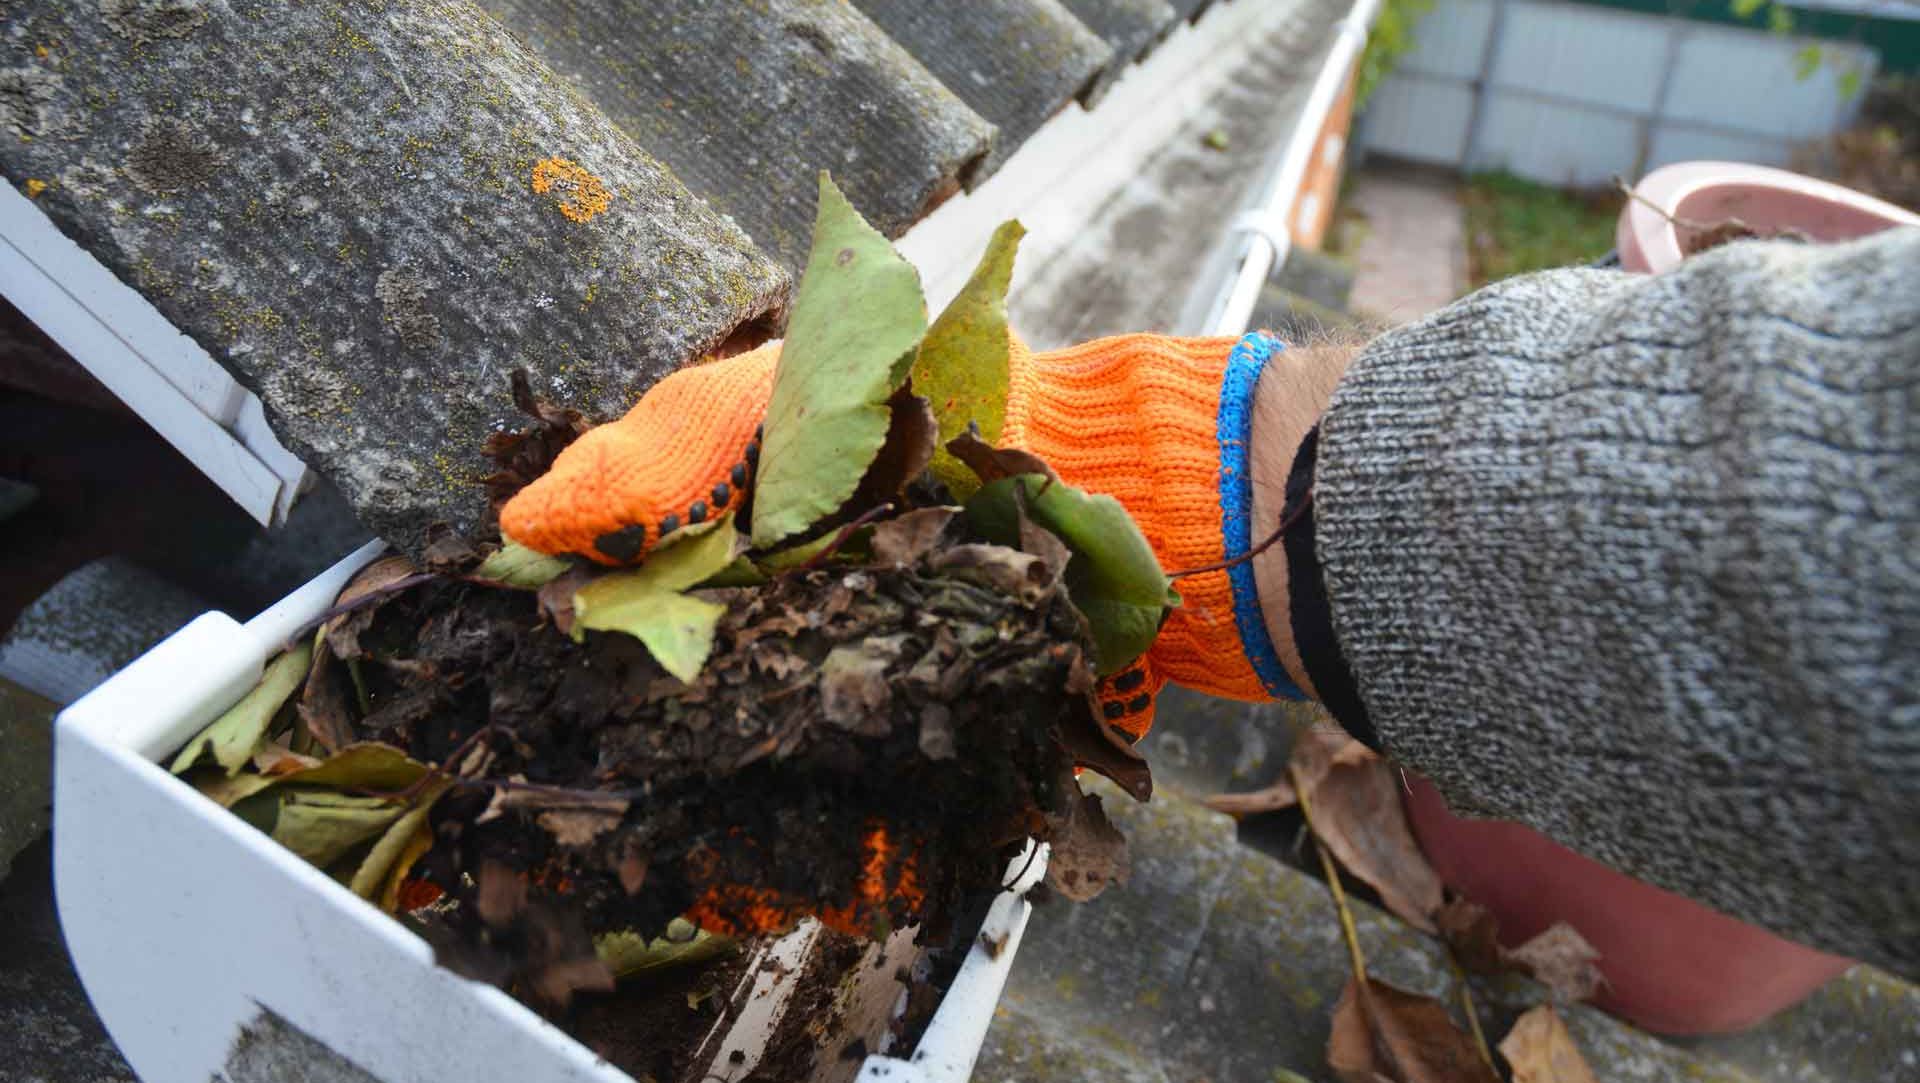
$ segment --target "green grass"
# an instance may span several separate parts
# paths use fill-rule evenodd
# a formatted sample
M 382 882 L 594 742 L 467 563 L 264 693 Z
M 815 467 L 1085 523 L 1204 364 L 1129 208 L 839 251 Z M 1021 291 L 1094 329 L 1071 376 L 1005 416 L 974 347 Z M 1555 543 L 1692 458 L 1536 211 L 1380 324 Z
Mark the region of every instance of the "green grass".
M 1589 263 L 1607 254 L 1614 246 L 1614 228 L 1623 197 L 1613 191 L 1575 192 L 1545 186 L 1504 173 L 1475 174 L 1468 180 L 1462 197 L 1465 208 L 1470 277 L 1474 288 L 1517 274 L 1551 268 Z

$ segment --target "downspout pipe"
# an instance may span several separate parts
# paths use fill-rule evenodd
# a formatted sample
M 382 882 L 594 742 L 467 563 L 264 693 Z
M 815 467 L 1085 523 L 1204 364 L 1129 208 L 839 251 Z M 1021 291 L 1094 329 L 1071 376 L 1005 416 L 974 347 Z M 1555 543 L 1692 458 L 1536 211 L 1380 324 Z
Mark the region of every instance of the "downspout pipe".
M 1302 184 L 1319 142 L 1320 133 L 1365 45 L 1371 27 L 1383 0 L 1356 0 L 1341 24 L 1313 85 L 1292 136 L 1282 152 L 1266 195 L 1258 207 L 1236 218 L 1232 230 L 1249 236 L 1238 272 L 1216 299 L 1205 325 L 1207 335 L 1233 336 L 1245 333 L 1266 280 L 1274 268 L 1283 264 L 1292 246 L 1291 222 Z

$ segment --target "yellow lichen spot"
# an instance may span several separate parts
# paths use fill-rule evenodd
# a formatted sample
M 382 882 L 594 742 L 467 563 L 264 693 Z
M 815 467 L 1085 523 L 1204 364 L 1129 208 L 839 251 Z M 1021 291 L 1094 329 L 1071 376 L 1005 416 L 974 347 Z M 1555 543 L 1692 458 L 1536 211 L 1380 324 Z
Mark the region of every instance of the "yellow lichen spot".
M 39 197 L 49 187 L 45 181 L 35 178 L 29 178 L 24 185 L 25 193 L 30 199 Z
M 556 205 L 563 215 L 573 222 L 587 222 L 609 208 L 612 198 L 605 183 L 569 158 L 550 157 L 537 162 L 531 174 L 531 188 L 538 195 L 552 194 Z

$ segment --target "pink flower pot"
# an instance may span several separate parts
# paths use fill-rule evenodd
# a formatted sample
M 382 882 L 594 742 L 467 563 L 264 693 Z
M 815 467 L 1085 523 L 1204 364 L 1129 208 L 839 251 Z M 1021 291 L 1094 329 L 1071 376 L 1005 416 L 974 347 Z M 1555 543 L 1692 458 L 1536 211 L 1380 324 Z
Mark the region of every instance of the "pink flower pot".
M 1498 921 L 1502 943 L 1513 948 L 1558 921 L 1572 925 L 1599 951 L 1606 982 L 1597 1005 L 1647 1030 L 1670 1035 L 1721 1034 L 1745 1029 L 1796 1003 L 1852 965 L 1850 960 L 1818 952 L 1626 875 L 1579 854 L 1518 823 L 1456 817 L 1430 782 L 1409 772 L 1408 813 L 1417 839 L 1444 883 L 1489 909 Z
M 1899 225 L 1920 225 L 1920 217 L 1894 205 L 1838 185 L 1770 167 L 1725 162 L 1703 161 L 1674 164 L 1656 170 L 1642 179 L 1635 189 L 1642 198 L 1629 200 L 1618 221 L 1615 240 L 1624 269 L 1659 274 L 1678 265 L 1698 238 L 1698 233 L 1674 222 L 1712 225 L 1734 217 L 1763 233 L 1789 228 L 1818 241 L 1838 241 L 1862 236 Z

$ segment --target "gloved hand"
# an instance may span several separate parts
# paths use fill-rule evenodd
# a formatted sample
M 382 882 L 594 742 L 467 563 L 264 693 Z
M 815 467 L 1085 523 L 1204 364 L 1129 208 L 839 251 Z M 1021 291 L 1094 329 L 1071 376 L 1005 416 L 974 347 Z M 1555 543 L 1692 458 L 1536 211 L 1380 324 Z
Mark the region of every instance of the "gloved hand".
M 1044 459 L 1068 484 L 1114 497 L 1127 509 L 1168 572 L 1208 566 L 1244 554 L 1253 540 L 1249 441 L 1254 383 L 1278 341 L 1257 332 L 1240 339 L 1125 335 L 1034 355 L 1015 338 L 1001 445 L 1022 448 Z M 759 431 L 771 394 L 780 345 L 774 342 L 749 353 L 681 370 L 658 382 L 623 419 L 591 429 L 559 456 L 550 472 L 522 490 L 501 511 L 505 536 L 545 554 L 571 553 L 609 565 L 637 562 L 667 534 L 739 506 L 749 495 L 759 452 Z M 1261 614 L 1250 561 L 1231 568 L 1188 575 L 1176 584 L 1182 597 L 1147 655 L 1101 683 L 1104 719 L 1132 741 L 1144 735 L 1152 722 L 1154 698 L 1168 680 L 1219 696 L 1248 700 L 1303 697 L 1280 663 Z

